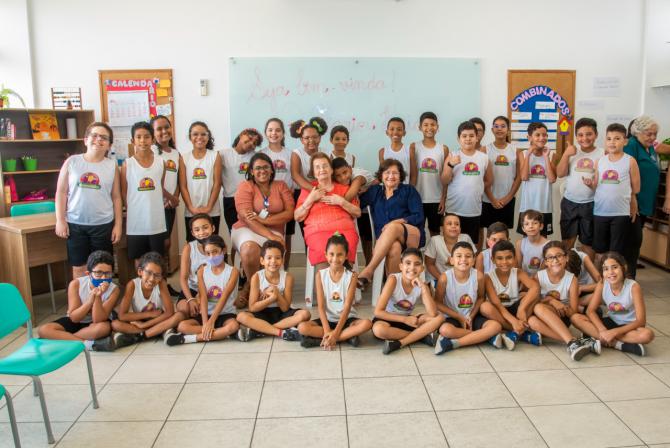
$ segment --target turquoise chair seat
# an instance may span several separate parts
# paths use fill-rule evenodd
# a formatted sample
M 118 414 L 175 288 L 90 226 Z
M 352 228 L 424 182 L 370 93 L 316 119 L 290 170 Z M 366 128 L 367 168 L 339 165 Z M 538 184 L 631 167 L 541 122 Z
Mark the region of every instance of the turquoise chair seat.
M 34 339 L 29 339 L 23 346 L 5 358 L 0 359 L 0 374 L 38 376 L 46 374 L 58 369 L 67 364 L 79 355 L 85 348 L 83 343 L 76 341 L 56 340 Z

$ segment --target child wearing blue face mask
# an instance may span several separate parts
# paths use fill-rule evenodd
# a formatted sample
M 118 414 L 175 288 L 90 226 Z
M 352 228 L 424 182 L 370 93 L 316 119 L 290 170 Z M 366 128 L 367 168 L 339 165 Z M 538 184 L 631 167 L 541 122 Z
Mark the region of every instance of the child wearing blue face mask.
M 111 330 L 110 318 L 119 296 L 119 288 L 112 282 L 114 258 L 109 252 L 99 250 L 91 253 L 87 260 L 87 268 L 86 275 L 72 280 L 68 287 L 68 310 L 66 316 L 38 328 L 38 334 L 40 338 L 47 339 L 74 340 L 84 342 L 86 349 L 100 351 L 112 351 L 114 347 L 113 342 L 110 336 Z
M 201 313 L 193 318 L 180 322 L 178 328 L 179 333 L 170 334 L 165 340 L 166 345 L 175 345 L 187 343 L 221 340 L 236 334 L 239 328 L 235 313 L 236 309 L 234 304 L 237 294 L 239 273 L 238 269 L 227 264 L 225 259 L 226 247 L 224 240 L 220 236 L 215 234 L 206 239 L 203 243 L 204 251 L 207 258 L 207 264 L 202 265 L 197 271 L 198 283 L 198 299 Z

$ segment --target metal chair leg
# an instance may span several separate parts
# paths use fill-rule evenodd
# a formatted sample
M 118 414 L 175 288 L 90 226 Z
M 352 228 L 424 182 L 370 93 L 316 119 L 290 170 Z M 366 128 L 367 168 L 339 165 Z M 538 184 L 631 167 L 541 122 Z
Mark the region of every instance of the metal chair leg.
M 86 361 L 88 373 L 90 387 L 91 391 L 93 406 L 94 409 L 98 409 L 99 407 L 95 385 L 91 360 L 90 355 L 87 350 L 84 350 Z
M 47 269 L 49 285 L 51 298 L 52 308 L 52 313 L 56 313 L 55 293 L 54 291 L 53 278 L 52 274 L 51 265 L 47 263 Z
M 46 404 L 45 397 L 41 381 L 36 375 L 33 379 L 36 388 L 40 399 L 40 403 L 42 411 L 45 427 L 47 434 L 48 444 L 54 444 L 55 442 L 50 421 Z
M 20 442 L 18 429 L 12 400 L 10 395 L 8 391 L 5 391 L 5 396 L 11 429 L 15 448 L 20 448 L 21 446 Z
M 33 377 L 33 382 L 32 380 L 33 386 L 33 394 L 36 398 L 38 396 L 38 392 L 37 385 L 35 381 L 35 378 L 37 377 Z

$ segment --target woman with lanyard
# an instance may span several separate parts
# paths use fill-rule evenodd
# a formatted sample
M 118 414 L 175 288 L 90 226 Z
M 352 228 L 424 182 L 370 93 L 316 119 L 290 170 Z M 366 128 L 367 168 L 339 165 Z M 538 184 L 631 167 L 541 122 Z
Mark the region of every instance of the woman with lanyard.
M 628 265 L 628 272 L 630 277 L 635 278 L 638 259 L 643 236 L 643 227 L 646 218 L 653 215 L 656 206 L 660 176 L 660 168 L 658 154 L 670 154 L 670 145 L 664 144 L 658 144 L 654 146 L 658 132 L 658 123 L 649 116 L 640 116 L 631 122 L 629 129 L 628 141 L 623 151 L 636 159 L 639 167 L 641 184 L 640 191 L 637 195 L 638 209 L 638 216 L 631 222 L 631 240 L 628 246 L 628 253 L 624 254 Z
M 275 174 L 272 161 L 265 153 L 257 153 L 251 158 L 246 175 L 246 180 L 239 185 L 235 194 L 235 205 L 239 220 L 233 225 L 231 237 L 233 247 L 241 254 L 241 266 L 248 280 L 254 275 L 260 268 L 260 252 L 262 244 L 269 239 L 277 241 L 284 244 L 284 228 L 286 223 L 292 219 L 294 212 L 294 200 L 291 192 L 284 182 L 274 180 Z M 250 284 L 248 281 L 238 296 L 239 305 L 246 306 Z

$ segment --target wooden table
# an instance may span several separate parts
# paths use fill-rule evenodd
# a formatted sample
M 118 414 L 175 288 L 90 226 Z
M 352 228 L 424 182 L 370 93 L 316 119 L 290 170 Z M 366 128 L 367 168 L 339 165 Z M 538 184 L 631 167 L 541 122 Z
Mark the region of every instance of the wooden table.
M 55 233 L 56 218 L 54 213 L 45 213 L 24 216 L 0 218 L 0 282 L 10 283 L 15 285 L 19 290 L 28 308 L 35 324 L 35 316 L 33 312 L 32 293 L 30 274 L 30 268 L 47 264 L 67 261 L 66 240 L 58 237 Z M 122 260 L 121 264 L 123 268 L 119 269 L 119 281 L 124 287 L 128 280 L 128 275 L 126 259 L 125 237 L 122 242 L 114 249 L 117 253 L 117 259 Z

